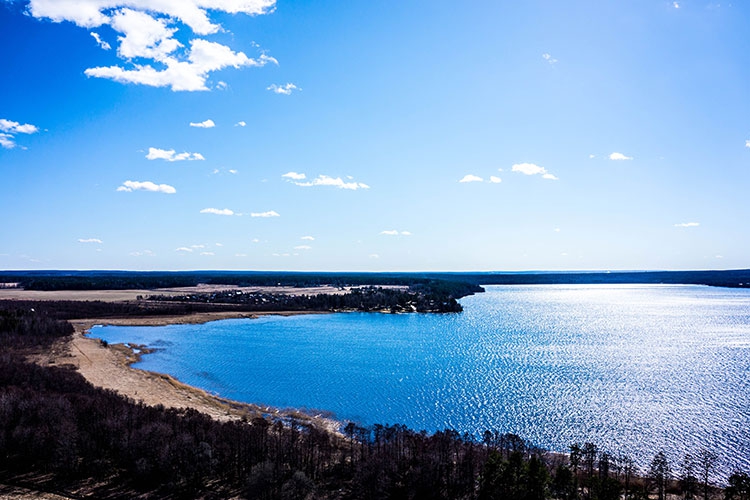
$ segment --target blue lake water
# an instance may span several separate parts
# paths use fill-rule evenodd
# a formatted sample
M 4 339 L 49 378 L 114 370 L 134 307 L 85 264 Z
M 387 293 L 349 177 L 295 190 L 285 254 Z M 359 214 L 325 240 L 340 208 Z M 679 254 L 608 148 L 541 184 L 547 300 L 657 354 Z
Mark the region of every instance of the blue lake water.
M 675 459 L 706 446 L 721 454 L 724 473 L 731 468 L 750 469 L 750 291 L 696 286 L 629 285 L 557 286 L 491 286 L 486 292 L 462 299 L 463 314 L 414 314 L 346 313 L 218 321 L 205 324 L 156 327 L 96 327 L 91 334 L 112 343 L 144 344 L 158 351 L 143 357 L 137 368 L 171 374 L 181 381 L 235 400 L 287 407 L 330 410 L 337 418 L 362 423 L 401 423 L 415 429 L 435 430 L 450 427 L 462 432 L 479 433 L 486 429 L 512 432 L 550 450 L 565 451 L 570 443 L 590 441 L 611 452 L 628 454 L 643 463 L 661 449 Z

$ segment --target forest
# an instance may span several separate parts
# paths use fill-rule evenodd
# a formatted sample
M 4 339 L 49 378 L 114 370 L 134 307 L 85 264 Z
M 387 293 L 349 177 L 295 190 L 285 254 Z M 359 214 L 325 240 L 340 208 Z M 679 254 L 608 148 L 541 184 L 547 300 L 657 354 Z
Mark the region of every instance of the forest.
M 4 303 L 0 307 L 0 484 L 23 486 L 39 491 L 55 492 L 75 498 L 140 498 L 379 499 L 584 499 L 588 500 L 666 498 L 667 493 L 687 498 L 738 500 L 750 498 L 750 476 L 738 470 L 727 479 L 723 489 L 712 483 L 718 457 L 714 450 L 701 449 L 673 464 L 658 450 L 652 458 L 614 456 L 592 443 L 572 444 L 568 454 L 550 453 L 515 435 L 489 430 L 479 436 L 463 435 L 449 429 L 432 433 L 414 431 L 400 425 L 362 426 L 348 422 L 338 435 L 292 419 L 255 418 L 249 421 L 219 422 L 195 411 L 146 406 L 91 385 L 70 366 L 41 366 L 28 361 L 28 356 L 66 339 L 72 332 L 71 324 L 46 311 Z
M 688 284 L 743 288 L 750 287 L 750 269 L 733 270 L 661 271 L 532 272 L 417 272 L 399 273 L 293 272 L 227 271 L 136 272 L 132 271 L 0 271 L 0 283 L 15 283 L 28 290 L 146 289 L 193 286 L 201 283 L 234 285 L 238 287 L 257 286 L 284 286 L 305 287 L 321 285 L 344 286 L 382 286 L 386 285 L 419 286 L 438 286 L 452 289 L 451 294 L 457 298 L 481 291 L 478 285 L 570 284 Z

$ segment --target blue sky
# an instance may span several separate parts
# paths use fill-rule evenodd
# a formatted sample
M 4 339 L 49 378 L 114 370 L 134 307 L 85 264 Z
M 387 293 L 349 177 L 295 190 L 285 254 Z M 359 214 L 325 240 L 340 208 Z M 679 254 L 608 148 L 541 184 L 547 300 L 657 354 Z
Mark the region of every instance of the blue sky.
M 161 10 L 151 10 L 147 0 L 0 0 L 0 269 L 495 270 L 692 269 L 748 268 L 750 204 L 750 57 L 747 27 L 750 5 L 700 1 L 405 1 L 401 2 L 245 0 L 163 0 Z

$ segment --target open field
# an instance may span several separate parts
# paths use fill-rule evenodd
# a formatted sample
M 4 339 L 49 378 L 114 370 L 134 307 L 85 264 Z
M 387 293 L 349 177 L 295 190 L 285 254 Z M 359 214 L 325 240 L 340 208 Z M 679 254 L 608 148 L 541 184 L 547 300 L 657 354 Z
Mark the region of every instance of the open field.
M 96 301 L 112 302 L 135 301 L 139 296 L 144 297 L 151 295 L 188 295 L 198 293 L 205 293 L 220 292 L 230 290 L 239 290 L 245 293 L 258 293 L 292 295 L 292 296 L 322 294 L 331 294 L 338 295 L 347 293 L 356 287 L 315 286 L 311 287 L 269 286 L 239 287 L 231 285 L 197 285 L 199 286 L 169 288 L 122 290 L 67 290 L 51 291 L 27 290 L 20 288 L 0 288 L 0 300 L 8 300 L 77 301 Z M 380 287 L 391 289 L 407 289 L 407 286 L 392 285 Z

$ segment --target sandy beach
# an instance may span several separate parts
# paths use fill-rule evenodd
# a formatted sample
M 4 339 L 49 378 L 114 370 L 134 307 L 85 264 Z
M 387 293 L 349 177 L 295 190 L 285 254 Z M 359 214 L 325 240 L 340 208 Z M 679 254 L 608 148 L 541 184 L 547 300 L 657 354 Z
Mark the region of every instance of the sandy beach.
M 47 352 L 34 356 L 34 362 L 45 365 L 72 366 L 93 385 L 114 391 L 128 398 L 150 405 L 160 405 L 173 408 L 191 408 L 222 421 L 254 418 L 260 416 L 266 416 L 283 418 L 294 417 L 303 422 L 334 432 L 338 431 L 339 423 L 321 415 L 310 415 L 291 409 L 282 409 L 233 401 L 210 394 L 205 391 L 182 383 L 169 375 L 139 370 L 130 366 L 139 360 L 139 355 L 125 345 L 106 345 L 98 339 L 86 335 L 93 325 L 152 326 L 176 324 L 203 323 L 222 319 L 258 317 L 256 313 L 219 312 L 182 316 L 140 317 L 101 320 L 95 319 L 71 320 L 75 330 L 71 338 L 57 344 Z M 270 314 L 291 315 L 304 313 L 284 312 Z

